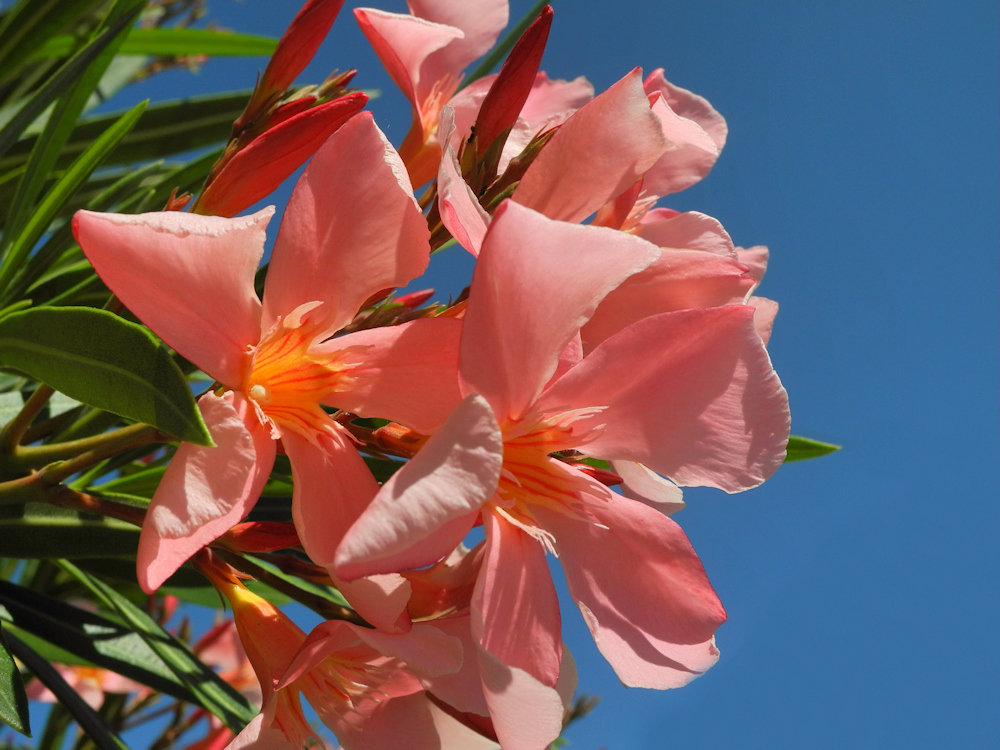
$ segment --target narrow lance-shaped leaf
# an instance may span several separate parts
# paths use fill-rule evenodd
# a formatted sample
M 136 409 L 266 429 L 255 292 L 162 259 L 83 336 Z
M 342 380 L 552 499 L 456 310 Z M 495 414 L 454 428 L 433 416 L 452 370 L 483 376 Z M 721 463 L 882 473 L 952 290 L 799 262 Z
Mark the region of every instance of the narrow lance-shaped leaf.
M 99 33 L 105 26 L 116 27 L 115 21 L 126 22 L 101 50 L 89 65 L 85 67 L 60 97 L 46 123 L 43 131 L 31 153 L 26 169 L 19 182 L 12 206 L 5 226 L 2 246 L 6 248 L 14 237 L 18 237 L 22 232 L 22 227 L 29 219 L 36 199 L 43 187 L 61 150 L 93 92 L 114 56 L 121 41 L 128 33 L 131 24 L 146 0 L 116 0 L 94 37 L 98 39 L 103 38 Z M 0 288 L 6 286 L 0 279 Z
M 257 714 L 256 710 L 244 697 L 225 682 L 210 668 L 204 664 L 182 643 L 168 633 L 145 613 L 114 589 L 98 579 L 89 576 L 67 561 L 60 561 L 59 565 L 87 587 L 123 618 L 126 624 L 137 632 L 199 699 L 199 704 L 219 718 L 234 732 L 239 732 Z
M 16 74 L 20 66 L 29 59 L 55 35 L 60 33 L 77 23 L 97 6 L 102 4 L 102 0 L 22 0 L 9 10 L 0 29 L 0 80 L 6 80 Z
M 790 436 L 788 442 L 786 457 L 784 462 L 789 462 L 817 458 L 840 450 L 842 446 L 822 442 L 798 436 Z
M 144 101 L 132 108 L 98 138 L 77 158 L 66 172 L 53 186 L 14 239 L 0 269 L 0 290 L 5 289 L 21 263 L 41 237 L 62 207 L 134 125 L 144 110 L 148 102 Z M 15 231 L 12 223 L 5 230 Z
M 202 445 L 213 445 L 186 380 L 165 346 L 146 329 L 105 311 L 87 308 L 37 308 L 9 315 L 0 320 L 0 365 L 16 369 L 83 403 L 147 424 L 186 441 Z
M 24 506 L 11 506 L 0 508 L 0 556 L 25 559 L 135 558 L 140 530 L 136 526 L 111 518 L 80 513 L 44 503 L 29 503 Z
M 3 629 L 0 624 L 0 719 L 20 733 L 30 737 L 30 721 L 27 698 L 20 672 L 11 655 Z
M 120 48 L 118 54 L 137 55 L 182 56 L 204 55 L 215 56 L 270 56 L 277 46 L 278 40 L 272 37 L 215 31 L 206 29 L 166 28 L 133 29 Z M 51 38 L 32 55 L 36 59 L 65 56 L 72 53 L 78 42 L 77 38 L 66 35 Z
M 73 83 L 133 19 L 126 16 L 114 24 L 69 60 L 37 90 L 35 94 L 0 128 L 0 156 L 4 155 L 20 138 L 26 128 Z
M 110 729 L 98 713 L 86 703 L 80 695 L 73 690 L 54 666 L 17 638 L 11 634 L 9 638 L 11 650 L 57 698 L 62 705 L 69 711 L 80 726 L 101 750 L 129 750 L 119 737 Z

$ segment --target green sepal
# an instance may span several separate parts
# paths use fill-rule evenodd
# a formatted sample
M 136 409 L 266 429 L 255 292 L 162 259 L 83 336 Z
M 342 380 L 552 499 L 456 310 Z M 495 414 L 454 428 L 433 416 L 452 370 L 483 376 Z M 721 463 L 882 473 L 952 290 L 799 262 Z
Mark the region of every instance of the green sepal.
M 842 446 L 818 441 L 798 436 L 790 436 L 788 442 L 786 457 L 784 462 L 790 462 L 817 458 L 840 450 Z

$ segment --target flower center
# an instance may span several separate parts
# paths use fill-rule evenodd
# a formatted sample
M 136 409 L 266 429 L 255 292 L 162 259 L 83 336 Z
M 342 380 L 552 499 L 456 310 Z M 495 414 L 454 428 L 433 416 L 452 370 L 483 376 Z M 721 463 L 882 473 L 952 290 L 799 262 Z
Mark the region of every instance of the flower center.
M 262 423 L 290 429 L 312 440 L 318 432 L 326 432 L 332 429 L 330 420 L 319 404 L 333 392 L 351 389 L 354 383 L 350 370 L 358 365 L 356 347 L 330 351 L 318 351 L 313 347 L 320 332 L 309 320 L 310 314 L 322 303 L 312 302 L 299 306 L 289 315 L 277 322 L 256 347 L 253 365 L 242 390 L 253 402 Z
M 504 457 L 497 491 L 489 503 L 492 510 L 507 521 L 516 525 L 543 544 L 551 553 L 556 554 L 553 537 L 537 521 L 534 509 L 539 507 L 584 520 L 591 520 L 587 505 L 606 496 L 610 490 L 575 471 L 564 462 L 549 455 L 555 452 L 578 448 L 596 437 L 600 427 L 573 430 L 573 423 L 599 412 L 602 408 L 588 408 L 543 415 L 531 415 L 519 420 L 507 420 L 501 426 L 504 439 Z
M 440 122 L 440 110 L 453 96 L 464 74 L 448 74 L 435 82 L 432 88 L 420 106 L 420 115 L 424 133 L 425 142 L 431 142 L 435 138 Z

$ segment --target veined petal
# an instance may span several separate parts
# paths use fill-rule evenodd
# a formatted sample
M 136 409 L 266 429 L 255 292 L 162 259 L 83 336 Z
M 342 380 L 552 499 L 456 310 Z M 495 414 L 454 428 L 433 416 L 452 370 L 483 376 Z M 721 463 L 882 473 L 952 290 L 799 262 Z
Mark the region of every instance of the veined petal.
M 563 705 L 558 691 L 540 682 L 529 673 L 516 667 L 509 666 L 481 646 L 478 653 L 483 688 L 490 711 L 492 723 L 503 750 L 545 750 L 560 734 L 562 729 Z M 529 722 L 525 717 L 531 717 Z
M 472 632 L 484 649 L 508 666 L 524 671 L 549 688 L 554 688 L 557 683 L 562 655 L 561 622 L 557 597 L 545 557 L 545 550 L 539 542 L 517 527 L 492 512 L 483 511 L 483 523 L 486 535 L 486 552 L 472 602 Z
M 172 212 L 131 215 L 78 211 L 73 218 L 73 234 L 102 280 L 127 307 L 169 345 L 215 379 L 231 387 L 239 387 L 250 361 L 247 349 L 260 339 L 261 306 L 253 287 L 254 275 L 264 250 L 265 228 L 275 209 L 268 207 L 250 216 L 231 219 Z
M 472 62 L 481 57 L 493 47 L 500 32 L 507 26 L 509 14 L 507 0 L 481 0 L 471 3 L 466 0 L 408 0 L 409 11 L 416 17 L 438 24 L 459 29 L 464 34 L 427 56 L 421 67 L 420 76 L 422 81 L 436 81 L 448 76 L 457 76 Z
M 325 323 L 317 333 L 337 331 L 352 319 L 364 301 L 380 290 L 404 285 L 424 271 L 429 260 L 429 233 L 399 156 L 375 124 L 370 113 L 364 112 L 349 120 L 317 151 L 296 186 L 285 213 L 270 264 L 264 298 L 264 330 L 302 304 L 318 300 L 325 304 L 315 314 L 324 316 Z
M 205 447 L 183 442 L 167 468 L 150 504 L 141 533 L 137 557 L 138 580 L 144 591 L 151 594 L 194 553 L 216 539 L 242 520 L 257 501 L 273 465 L 276 447 L 268 431 L 260 425 L 253 409 L 242 395 L 230 391 L 220 398 L 209 391 L 200 398 L 198 403 L 216 447 Z
M 729 258 L 696 250 L 664 249 L 659 258 L 641 272 L 630 277 L 607 295 L 581 333 L 585 351 L 590 351 L 603 341 L 636 321 L 654 314 L 692 308 L 715 307 L 730 304 L 741 304 L 756 282 L 747 275 L 747 267 Z
M 480 393 L 490 402 L 499 417 L 519 417 L 528 409 L 556 370 L 559 356 L 592 314 L 602 299 L 627 277 L 643 269 L 658 257 L 660 251 L 650 244 L 625 233 L 599 227 L 583 226 L 554 221 L 508 200 L 497 209 L 474 274 L 463 328 L 459 372 L 464 393 Z
M 747 305 L 754 308 L 754 327 L 766 347 L 769 344 L 769 340 L 772 332 L 774 321 L 779 308 L 778 302 L 767 298 L 756 296 L 751 296 L 747 301 Z
M 460 404 L 442 427 L 430 438 L 413 459 L 386 481 L 373 502 L 345 536 L 336 556 L 336 572 L 346 578 L 426 566 L 437 561 L 453 550 L 472 526 L 476 512 L 496 491 L 503 455 L 503 444 L 499 426 L 488 403 L 479 395 L 471 395 Z
M 561 126 L 528 169 L 515 192 L 513 199 L 554 219 L 578 223 L 635 183 L 670 146 L 663 134 L 659 118 L 651 111 L 641 83 L 641 71 L 636 69 L 581 108 Z
M 313 348 L 314 352 L 332 351 L 353 346 L 363 351 L 360 362 L 349 370 L 351 385 L 345 390 L 334 392 L 324 399 L 324 403 L 362 416 L 390 419 L 427 435 L 439 427 L 461 400 L 458 382 L 458 360 L 462 321 L 451 318 L 427 318 L 393 326 L 368 329 L 333 339 Z
M 625 685 L 661 689 L 682 686 L 711 667 L 719 659 L 712 635 L 727 616 L 686 536 L 674 522 L 647 505 L 614 495 L 608 504 L 591 509 L 602 526 L 543 509 L 538 513 L 556 537 L 571 595 L 579 606 L 599 648 Z
M 683 190 L 704 178 L 718 159 L 719 151 L 711 136 L 693 121 L 680 116 L 671 109 L 661 96 L 655 95 L 651 109 L 660 119 L 665 137 L 673 143 L 673 147 L 665 152 L 645 174 L 642 192 L 643 197 L 654 196 L 658 197 Z
M 419 113 L 422 103 L 437 80 L 423 80 L 422 66 L 429 56 L 456 40 L 465 37 L 461 29 L 433 22 L 407 14 L 400 14 L 369 8 L 356 8 L 354 13 L 359 25 L 392 79 L 411 103 L 415 111 Z
M 640 223 L 642 237 L 662 248 L 697 250 L 716 254 L 751 265 L 738 255 L 729 235 L 718 220 L 705 214 L 694 211 L 682 213 L 670 212 L 668 216 L 665 209 L 654 209 L 647 214 Z
M 639 461 L 683 486 L 704 485 L 735 492 L 759 485 L 779 467 L 784 458 L 790 423 L 787 398 L 753 324 L 753 308 L 741 304 L 665 313 L 642 319 L 605 341 L 545 392 L 538 403 L 539 410 L 569 404 L 576 406 L 607 406 L 601 413 L 577 422 L 582 431 L 602 423 L 605 429 L 585 447 L 591 455 L 611 460 Z
M 706 99 L 683 88 L 670 83 L 665 79 L 663 67 L 650 72 L 643 85 L 647 94 L 661 93 L 665 101 L 675 113 L 696 123 L 711 136 L 720 153 L 727 142 L 728 127 L 725 120 Z
M 685 507 L 682 490 L 676 485 L 660 476 L 640 463 L 628 461 L 611 461 L 611 470 L 623 479 L 621 488 L 625 497 L 644 503 L 669 516 Z

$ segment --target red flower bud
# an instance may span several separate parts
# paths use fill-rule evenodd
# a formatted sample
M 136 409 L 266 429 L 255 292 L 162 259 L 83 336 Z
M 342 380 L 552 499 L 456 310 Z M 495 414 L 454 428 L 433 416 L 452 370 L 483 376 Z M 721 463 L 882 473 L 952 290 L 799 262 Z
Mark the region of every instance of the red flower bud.
M 269 194 L 309 158 L 344 123 L 363 108 L 367 102 L 367 95 L 357 92 L 297 114 L 266 131 L 233 156 L 209 184 L 196 202 L 194 213 L 231 217 Z
M 250 553 L 258 553 L 271 552 L 283 549 L 300 547 L 301 544 L 293 524 L 278 522 L 248 522 L 238 524 L 228 531 L 220 540 L 231 548 Z
M 284 92 L 312 59 L 331 27 L 345 0 L 308 0 L 299 11 L 283 35 L 262 77 L 258 88 L 263 96 Z
M 432 289 L 426 289 L 413 292 L 397 297 L 393 301 L 405 308 L 410 309 L 417 308 L 433 296 L 436 290 Z
M 610 471 L 591 466 L 583 463 L 574 463 L 574 468 L 588 475 L 597 481 L 607 486 L 621 485 L 623 478 Z
M 484 100 L 475 124 L 476 147 L 477 155 L 482 157 L 493 142 L 515 123 L 531 91 L 544 51 L 553 16 L 552 6 L 545 6 L 537 18 L 527 29 L 512 49 Z

